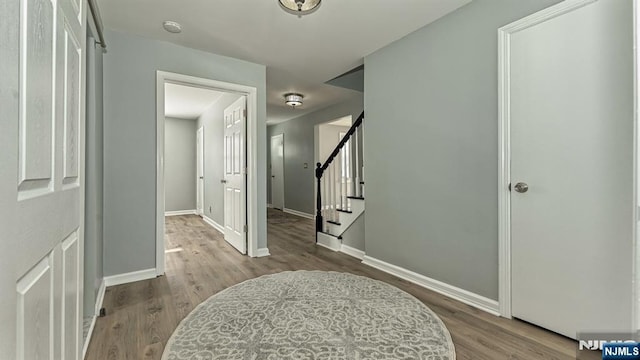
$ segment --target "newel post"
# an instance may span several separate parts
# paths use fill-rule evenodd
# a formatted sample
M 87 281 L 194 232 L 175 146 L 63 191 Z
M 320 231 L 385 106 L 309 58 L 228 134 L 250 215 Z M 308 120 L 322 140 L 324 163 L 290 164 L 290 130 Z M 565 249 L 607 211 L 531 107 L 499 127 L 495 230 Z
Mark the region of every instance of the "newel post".
M 315 175 L 317 180 L 317 188 L 316 211 L 316 232 L 321 232 L 323 229 L 322 205 L 321 184 L 321 179 L 323 174 L 322 165 L 319 161 L 316 165 Z M 316 243 L 317 241 L 317 234 L 316 236 Z

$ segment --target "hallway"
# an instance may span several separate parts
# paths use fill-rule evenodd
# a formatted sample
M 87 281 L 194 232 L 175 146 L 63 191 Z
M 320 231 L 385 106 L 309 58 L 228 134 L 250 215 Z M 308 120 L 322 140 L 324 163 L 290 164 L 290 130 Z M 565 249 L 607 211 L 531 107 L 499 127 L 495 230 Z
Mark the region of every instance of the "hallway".
M 457 351 L 457 359 L 494 360 L 514 358 L 523 359 L 575 359 L 575 345 L 573 341 L 519 321 L 513 321 L 499 318 L 364 265 L 358 259 L 314 245 L 314 222 L 310 220 L 268 209 L 268 244 L 272 256 L 261 258 L 251 258 L 243 256 L 225 242 L 221 234 L 194 215 L 166 217 L 167 254 L 166 259 L 166 276 L 144 281 L 107 288 L 103 305 L 106 309 L 107 316 L 98 318 L 86 360 L 161 359 L 164 345 L 179 322 L 197 305 L 212 295 L 228 287 L 248 279 L 266 274 L 295 270 L 328 270 L 348 272 L 381 280 L 396 286 L 418 298 L 438 314 L 450 330 Z

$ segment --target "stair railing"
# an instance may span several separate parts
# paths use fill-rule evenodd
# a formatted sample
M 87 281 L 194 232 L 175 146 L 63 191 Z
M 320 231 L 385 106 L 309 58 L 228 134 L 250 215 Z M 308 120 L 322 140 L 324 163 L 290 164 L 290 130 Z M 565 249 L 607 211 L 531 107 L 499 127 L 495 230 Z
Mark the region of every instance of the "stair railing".
M 316 232 L 326 231 L 327 223 L 337 223 L 340 211 L 350 211 L 348 197 L 363 197 L 363 165 L 362 150 L 364 110 L 343 137 L 324 163 L 317 163 L 315 174 L 317 182 L 316 207 Z

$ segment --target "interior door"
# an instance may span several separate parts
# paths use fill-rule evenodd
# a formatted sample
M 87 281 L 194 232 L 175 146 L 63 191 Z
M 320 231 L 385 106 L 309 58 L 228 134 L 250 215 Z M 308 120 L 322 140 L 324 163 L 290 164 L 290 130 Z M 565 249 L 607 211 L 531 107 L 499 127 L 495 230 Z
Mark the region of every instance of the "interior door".
M 273 207 L 280 210 L 284 210 L 284 153 L 283 134 L 279 134 L 271 137 L 271 202 Z
M 511 35 L 511 167 L 512 289 L 512 315 L 574 339 L 579 332 L 631 331 L 632 290 L 633 98 L 633 10 L 631 1 L 597 1 Z
M 225 177 L 223 181 L 224 187 L 224 216 L 225 240 L 243 254 L 247 253 L 246 230 L 246 191 L 245 170 L 246 162 L 245 143 L 244 139 L 246 131 L 246 97 L 242 96 L 230 106 L 224 110 L 224 121 L 225 125 L 224 136 L 225 149 L 224 154 Z
M 197 200 L 196 198 L 197 206 L 197 214 L 202 216 L 204 213 L 203 207 L 204 209 L 204 146 L 203 127 L 201 127 L 197 130 L 196 143 L 196 151 L 197 157 L 196 162 L 197 172 L 196 176 L 197 180 Z
M 2 56 L 0 62 L 2 120 L 0 124 L 0 243 L 0 265 L 0 357 L 8 359 L 77 359 L 81 358 L 82 316 L 83 222 L 84 206 L 85 72 L 86 2 L 79 0 L 30 0 L 26 1 L 3 1 L 0 7 L 2 18 L 0 25 Z

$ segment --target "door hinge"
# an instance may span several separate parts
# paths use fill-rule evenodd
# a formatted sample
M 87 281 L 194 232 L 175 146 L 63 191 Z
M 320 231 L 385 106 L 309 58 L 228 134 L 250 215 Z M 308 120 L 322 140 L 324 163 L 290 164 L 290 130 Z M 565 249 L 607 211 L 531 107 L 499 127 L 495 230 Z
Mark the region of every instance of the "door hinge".
M 247 175 L 248 173 L 248 169 L 246 166 L 244 169 L 244 174 Z
M 245 120 L 247 117 L 247 111 L 245 108 L 243 111 L 243 116 Z
M 248 228 L 246 224 L 245 224 L 243 228 L 244 233 L 247 233 L 248 232 Z

